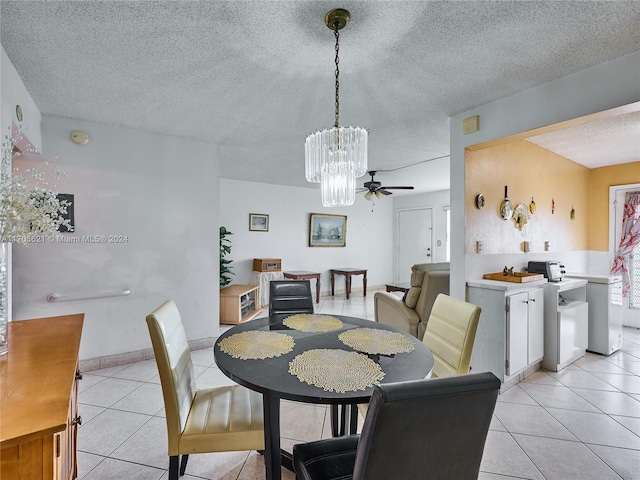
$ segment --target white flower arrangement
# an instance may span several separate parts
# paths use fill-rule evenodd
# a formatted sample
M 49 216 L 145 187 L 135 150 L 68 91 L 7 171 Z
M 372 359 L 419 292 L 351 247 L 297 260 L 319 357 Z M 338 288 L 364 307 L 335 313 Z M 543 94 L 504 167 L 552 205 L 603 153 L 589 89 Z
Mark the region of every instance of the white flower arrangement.
M 57 234 L 61 226 L 65 226 L 68 232 L 74 230 L 67 219 L 63 217 L 67 212 L 70 203 L 57 197 L 59 193 L 49 187 L 45 173 L 35 168 L 30 168 L 21 173 L 17 168 L 12 168 L 12 160 L 22 154 L 14 150 L 15 145 L 21 138 L 22 133 L 19 129 L 15 137 L 8 135 L 4 138 L 2 145 L 2 155 L 0 169 L 0 242 L 12 242 L 28 244 L 28 237 L 36 235 L 43 235 L 48 236 Z M 57 179 L 65 174 L 56 166 L 50 166 L 46 160 L 42 165 L 50 168 L 52 178 Z M 24 153 L 38 153 L 35 149 L 31 147 Z

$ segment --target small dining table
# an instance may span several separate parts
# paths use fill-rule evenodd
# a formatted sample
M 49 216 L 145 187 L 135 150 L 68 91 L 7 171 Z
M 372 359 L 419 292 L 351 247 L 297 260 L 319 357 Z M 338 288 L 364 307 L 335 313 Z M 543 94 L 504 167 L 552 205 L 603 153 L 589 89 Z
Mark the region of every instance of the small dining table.
M 379 383 L 387 383 L 423 379 L 429 375 L 433 366 L 433 356 L 426 346 L 416 338 L 387 325 L 364 319 L 338 315 L 333 315 L 343 323 L 341 327 L 331 331 L 309 332 L 292 329 L 282 323 L 287 321 L 281 316 L 259 318 L 234 326 L 220 336 L 214 347 L 215 361 L 222 372 L 237 383 L 263 394 L 265 449 L 264 454 L 267 480 L 280 480 L 282 466 L 292 470 L 291 454 L 280 449 L 280 399 L 309 403 L 347 406 L 369 402 L 374 386 L 355 391 L 340 392 L 328 390 L 303 382 L 290 372 L 290 364 L 302 354 L 311 350 L 326 349 L 360 353 L 342 342 L 337 336 L 352 329 L 365 328 L 403 334 L 413 345 L 413 351 L 389 355 L 367 354 L 380 368 L 384 375 Z M 242 332 L 270 332 L 283 333 L 293 338 L 293 347 L 289 352 L 269 358 L 247 359 L 237 358 L 221 349 L 224 340 Z M 336 364 L 335 370 L 344 370 L 344 365 Z

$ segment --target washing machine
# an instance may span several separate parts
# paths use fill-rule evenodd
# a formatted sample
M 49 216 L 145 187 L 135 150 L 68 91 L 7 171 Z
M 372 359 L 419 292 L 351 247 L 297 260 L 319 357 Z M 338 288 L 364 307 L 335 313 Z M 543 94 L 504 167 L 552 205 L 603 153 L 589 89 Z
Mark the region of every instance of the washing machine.
M 586 300 L 589 306 L 588 321 L 588 351 L 605 355 L 609 355 L 622 347 L 622 315 L 623 311 L 622 280 L 622 275 L 597 275 L 574 273 L 569 273 L 568 277 L 587 279 L 586 294 Z

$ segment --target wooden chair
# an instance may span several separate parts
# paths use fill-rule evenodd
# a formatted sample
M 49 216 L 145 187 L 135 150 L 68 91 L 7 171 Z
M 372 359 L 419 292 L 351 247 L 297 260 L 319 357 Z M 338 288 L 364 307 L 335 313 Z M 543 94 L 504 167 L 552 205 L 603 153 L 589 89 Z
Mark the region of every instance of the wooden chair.
M 438 479 L 477 480 L 487 435 L 500 387 L 500 380 L 491 372 L 478 374 L 386 384 L 375 387 L 361 434 L 293 445 L 293 461 L 297 480 L 319 480 L 342 479 L 365 480 L 410 479 Z
M 176 480 L 184 474 L 189 454 L 228 451 L 253 450 L 264 450 L 263 404 L 261 395 L 238 385 L 201 390 L 196 390 L 193 366 L 184 328 L 177 308 L 173 301 L 167 301 L 146 317 L 160 377 L 164 400 L 167 427 L 169 463 L 169 480 Z

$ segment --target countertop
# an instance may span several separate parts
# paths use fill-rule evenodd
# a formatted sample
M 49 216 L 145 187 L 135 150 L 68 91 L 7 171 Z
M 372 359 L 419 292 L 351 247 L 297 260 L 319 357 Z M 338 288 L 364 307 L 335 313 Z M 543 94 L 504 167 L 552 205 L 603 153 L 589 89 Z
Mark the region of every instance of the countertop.
M 527 291 L 535 288 L 539 288 L 547 283 L 547 279 L 530 282 L 521 283 L 513 282 L 507 282 L 483 279 L 476 280 L 471 280 L 467 281 L 467 286 L 496 290 L 500 290 L 508 292 L 509 294 L 518 292 L 519 291 Z

